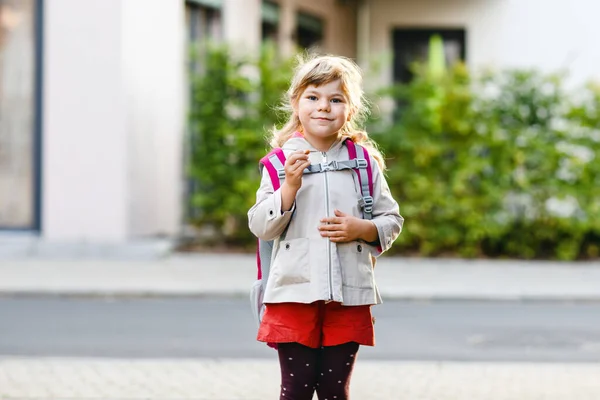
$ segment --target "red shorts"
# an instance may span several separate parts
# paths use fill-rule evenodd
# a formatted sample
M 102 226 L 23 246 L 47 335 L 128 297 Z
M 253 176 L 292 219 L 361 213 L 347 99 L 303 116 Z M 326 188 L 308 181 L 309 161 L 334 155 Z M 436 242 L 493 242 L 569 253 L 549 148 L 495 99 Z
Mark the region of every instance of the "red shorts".
M 298 303 L 272 303 L 267 305 L 259 330 L 257 340 L 269 343 L 281 343 L 296 342 L 312 348 L 317 348 L 323 346 L 333 346 L 350 342 L 356 342 L 362 345 L 374 346 L 375 342 L 373 321 L 370 305 L 354 306 L 344 306 L 337 302 L 330 302 L 319 301 L 308 304 Z

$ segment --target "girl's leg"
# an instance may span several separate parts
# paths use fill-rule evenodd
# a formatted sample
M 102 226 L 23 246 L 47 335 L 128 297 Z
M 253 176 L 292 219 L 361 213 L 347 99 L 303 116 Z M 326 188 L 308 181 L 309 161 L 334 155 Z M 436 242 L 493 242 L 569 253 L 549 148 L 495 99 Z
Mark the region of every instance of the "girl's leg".
M 314 391 L 316 386 L 318 366 L 317 363 L 320 349 L 315 349 L 296 343 L 278 343 L 278 350 L 281 372 L 281 385 L 280 400 L 312 400 Z
M 349 388 L 351 376 L 359 347 L 359 344 L 355 342 L 350 342 L 334 346 L 326 346 L 320 349 L 319 364 L 319 371 L 317 385 L 317 392 L 319 400 L 349 400 Z

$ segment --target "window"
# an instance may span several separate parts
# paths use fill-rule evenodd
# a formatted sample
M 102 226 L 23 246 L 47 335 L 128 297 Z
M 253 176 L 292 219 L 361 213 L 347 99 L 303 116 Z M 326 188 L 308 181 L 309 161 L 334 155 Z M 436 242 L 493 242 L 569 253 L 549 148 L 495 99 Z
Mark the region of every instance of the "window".
M 209 39 L 214 39 L 218 40 L 222 38 L 222 29 L 220 5 L 220 1 L 210 0 L 196 0 L 192 1 L 188 1 L 186 5 L 186 18 L 189 43 L 200 42 Z
M 268 1 L 263 1 L 261 9 L 262 19 L 262 40 L 267 41 L 278 42 L 278 30 L 280 15 L 279 5 L 275 3 Z
M 428 55 L 430 38 L 436 34 L 440 35 L 444 42 L 444 48 L 447 65 L 451 65 L 459 61 L 466 61 L 465 39 L 466 35 L 464 29 L 394 29 L 393 34 L 394 64 L 394 80 L 397 82 L 405 83 L 410 81 L 412 77 L 411 64 L 417 61 L 425 61 Z
M 297 25 L 296 38 L 298 46 L 305 49 L 309 49 L 318 47 L 322 44 L 324 27 L 322 19 L 306 13 L 300 12 L 297 15 Z
M 39 98 L 37 81 L 38 73 L 37 56 L 37 24 L 38 20 L 36 0 L 0 0 L 0 227 L 12 229 L 29 229 L 38 227 L 38 217 L 36 209 L 38 202 L 36 191 L 38 186 L 36 182 L 39 159 L 35 154 L 39 150 L 38 144 L 39 127 L 35 124 Z

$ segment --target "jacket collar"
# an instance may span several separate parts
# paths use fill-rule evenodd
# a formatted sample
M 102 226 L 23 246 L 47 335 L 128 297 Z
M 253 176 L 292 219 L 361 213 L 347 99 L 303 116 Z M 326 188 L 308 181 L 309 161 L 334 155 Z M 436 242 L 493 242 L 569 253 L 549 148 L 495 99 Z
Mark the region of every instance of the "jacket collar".
M 295 132 L 291 137 L 291 138 L 286 141 L 282 147 L 285 150 L 295 151 L 298 150 L 311 150 L 311 152 L 320 152 L 305 139 L 301 132 Z M 339 136 L 336 140 L 330 147 L 327 151 L 327 153 L 334 151 L 338 151 L 342 146 L 344 142 L 347 138 L 346 136 Z

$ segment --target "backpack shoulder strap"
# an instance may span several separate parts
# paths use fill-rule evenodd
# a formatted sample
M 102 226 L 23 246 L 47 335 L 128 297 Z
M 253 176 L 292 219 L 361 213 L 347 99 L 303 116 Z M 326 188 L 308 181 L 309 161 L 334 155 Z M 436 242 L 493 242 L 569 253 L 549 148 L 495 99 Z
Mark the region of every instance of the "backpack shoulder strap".
M 267 241 L 262 240 L 258 238 L 257 247 L 257 279 L 262 281 L 263 288 L 266 287 L 266 283 L 269 275 L 272 250 L 273 248 L 273 240 Z
M 262 158 L 259 162 L 259 167 L 262 171 L 262 167 L 266 167 L 270 177 L 274 190 L 279 189 L 280 185 L 280 181 L 285 175 L 284 169 L 284 165 L 286 160 L 285 154 L 281 148 L 275 148 Z
M 262 174 L 262 168 L 267 168 L 274 191 L 280 188 L 280 171 L 283 171 L 283 166 L 285 163 L 285 156 L 283 150 L 280 148 L 275 148 L 259 160 L 259 169 Z M 257 269 L 257 279 L 262 281 L 263 290 L 266 283 L 270 265 L 270 253 L 273 245 L 272 241 L 264 241 L 257 238 L 257 249 L 256 253 Z
M 280 178 L 281 179 L 285 178 L 284 166 L 286 159 L 284 152 L 281 148 L 275 148 L 262 158 L 259 160 L 259 168 L 262 173 L 262 168 L 267 168 L 274 191 L 279 189 L 281 184 Z M 263 290 L 265 288 L 270 268 L 270 259 L 273 245 L 273 241 L 266 241 L 258 239 L 257 242 L 257 279 L 262 281 Z
M 372 219 L 373 197 L 373 179 L 369 152 L 362 146 L 354 142 L 350 139 L 347 139 L 345 143 L 348 150 L 350 160 L 357 160 L 357 166 L 355 169 L 361 189 L 362 198 L 360 204 L 363 209 L 364 219 Z

